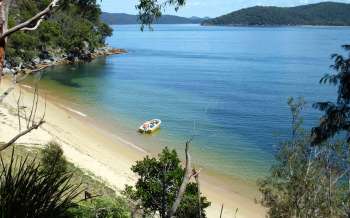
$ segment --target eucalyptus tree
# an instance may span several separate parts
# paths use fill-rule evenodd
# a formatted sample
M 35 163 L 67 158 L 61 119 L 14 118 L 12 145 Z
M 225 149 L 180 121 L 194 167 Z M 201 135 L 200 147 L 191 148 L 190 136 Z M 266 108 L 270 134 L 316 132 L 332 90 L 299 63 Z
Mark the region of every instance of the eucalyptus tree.
M 268 208 L 268 213 L 270 217 L 350 217 L 350 148 L 349 146 L 350 138 L 350 46 L 346 45 L 342 47 L 345 49 L 346 55 L 337 54 L 331 55 L 335 63 L 330 67 L 336 72 L 323 76 L 319 83 L 327 83 L 337 86 L 337 98 L 335 102 L 328 101 L 315 103 L 313 106 L 324 113 L 320 120 L 319 125 L 311 129 L 311 132 L 300 129 L 302 123 L 300 113 L 304 103 L 302 102 L 296 103 L 292 100 L 289 101 L 293 116 L 292 123 L 292 135 L 290 139 L 281 144 L 278 148 L 276 155 L 276 161 L 271 170 L 269 176 L 259 181 L 259 188 L 262 195 L 261 203 Z
M 135 165 L 132 166 L 131 170 L 139 176 L 134 188 L 131 186 L 126 186 L 124 194 L 134 202 L 138 202 L 137 208 L 141 210 L 142 208 L 144 215 L 152 215 L 159 213 L 160 218 L 171 218 L 175 217 L 188 218 L 205 218 L 206 216 L 205 210 L 210 204 L 207 199 L 200 191 L 199 183 L 197 177 L 199 173 L 198 171 L 191 168 L 191 158 L 188 151 L 190 143 L 190 140 L 186 144 L 185 153 L 186 157 L 185 168 L 183 169 L 181 165 L 181 162 L 176 151 L 165 148 L 158 156 L 158 158 L 151 158 L 147 156 L 141 161 L 137 161 Z M 191 182 L 191 178 L 195 178 L 195 182 Z
M 349 208 L 350 196 L 348 190 L 348 183 L 346 182 L 349 178 L 347 174 L 349 171 L 347 164 L 348 153 L 344 153 L 344 148 L 348 147 L 347 143 L 343 141 L 337 141 L 324 143 L 319 146 L 313 146 L 309 131 L 303 129 L 301 111 L 305 104 L 303 101 L 296 101 L 290 98 L 289 103 L 292 113 L 292 129 L 290 139 L 283 142 L 278 147 L 275 158 L 275 162 L 272 167 L 268 176 L 260 180 L 258 184 L 261 195 L 260 203 L 267 208 L 269 217 L 323 218 L 334 217 L 349 217 Z

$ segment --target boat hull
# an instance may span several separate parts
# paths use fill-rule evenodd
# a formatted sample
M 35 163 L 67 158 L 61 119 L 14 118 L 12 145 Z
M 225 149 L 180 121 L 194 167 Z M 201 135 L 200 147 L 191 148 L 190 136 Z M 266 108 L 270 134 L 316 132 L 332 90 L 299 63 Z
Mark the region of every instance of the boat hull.
M 161 120 L 157 119 L 153 119 L 155 120 L 148 121 L 141 125 L 138 130 L 141 133 L 145 133 L 150 134 L 160 129 L 161 124 Z M 145 127 L 146 126 L 148 127 Z

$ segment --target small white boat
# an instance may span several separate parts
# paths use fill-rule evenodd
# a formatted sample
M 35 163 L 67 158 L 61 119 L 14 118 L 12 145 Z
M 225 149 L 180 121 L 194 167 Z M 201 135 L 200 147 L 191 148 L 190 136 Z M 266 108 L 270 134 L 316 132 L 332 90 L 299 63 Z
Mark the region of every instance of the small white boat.
M 159 119 L 154 119 L 147 121 L 140 126 L 139 128 L 139 132 L 142 133 L 152 133 L 158 129 L 159 129 L 161 124 L 161 120 Z

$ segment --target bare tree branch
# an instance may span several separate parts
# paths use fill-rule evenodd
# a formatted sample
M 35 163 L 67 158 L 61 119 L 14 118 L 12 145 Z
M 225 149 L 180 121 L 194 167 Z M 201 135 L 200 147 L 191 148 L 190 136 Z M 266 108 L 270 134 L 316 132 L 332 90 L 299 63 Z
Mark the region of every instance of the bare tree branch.
M 26 30 L 28 31 L 35 30 L 39 27 L 42 22 L 58 5 L 59 0 L 52 0 L 50 4 L 43 10 L 24 22 L 17 25 L 9 29 L 8 28 L 8 20 L 9 8 L 13 1 L 14 0 L 0 0 L 0 84 L 2 78 L 3 72 L 5 52 L 6 41 L 7 37 L 16 32 L 22 30 Z M 44 120 L 46 109 L 46 98 L 45 101 L 45 110 L 44 114 L 38 122 L 36 122 L 36 117 L 38 106 L 39 99 L 37 87 L 35 90 L 29 118 L 27 118 L 27 113 L 28 112 L 24 111 L 24 118 L 27 123 L 26 130 L 22 131 L 20 108 L 21 96 L 21 90 L 19 98 L 17 102 L 17 112 L 19 128 L 19 133 L 15 136 L 8 142 L 0 146 L 0 151 L 1 151 L 12 145 L 20 138 L 34 130 L 39 128 L 45 121 Z M 0 96 L 0 103 L 2 103 L 4 99 L 11 91 L 15 89 L 16 85 L 20 79 L 17 78 L 17 72 L 13 76 L 12 83 Z M 27 75 L 21 78 L 23 80 Z
M 20 30 L 24 31 L 33 31 L 37 29 L 40 25 L 44 19 L 44 17 L 43 17 L 41 18 L 37 21 L 37 22 L 35 26 L 31 27 L 25 27 Z
M 33 117 L 33 115 L 35 112 L 35 103 L 37 103 L 36 98 L 37 100 L 38 91 L 37 86 L 34 91 L 33 101 L 32 104 L 29 117 L 26 121 L 27 123 L 27 128 L 29 128 L 31 121 Z
M 237 216 L 239 209 L 237 207 L 234 214 L 234 218 L 237 218 Z
M 169 212 L 168 213 L 168 217 L 171 218 L 173 217 L 177 210 L 180 204 L 184 194 L 186 190 L 186 188 L 189 182 L 192 175 L 193 175 L 191 171 L 191 158 L 189 152 L 189 145 L 190 145 L 192 141 L 192 137 L 190 140 L 186 142 L 185 154 L 186 154 L 185 173 L 182 183 L 180 187 L 176 198 Z
M 224 204 L 222 204 L 220 214 L 220 218 L 222 218 L 223 208 L 224 208 Z
M 22 127 L 21 123 L 20 108 L 20 104 L 22 92 L 21 88 L 20 91 L 17 103 L 17 114 L 18 118 L 19 132 L 21 132 L 21 125 Z
M 22 116 L 20 111 L 22 107 L 20 106 L 21 98 L 22 94 L 20 89 L 20 92 L 19 97 L 17 101 L 17 112 L 19 127 L 19 133 L 6 143 L 1 145 L 0 146 L 0 151 L 4 150 L 15 143 L 17 140 L 26 135 L 34 130 L 38 129 L 41 125 L 45 123 L 44 119 L 46 115 L 46 97 L 45 100 L 45 105 L 44 112 L 39 121 L 36 121 L 35 116 L 36 118 L 39 101 L 39 96 L 37 87 L 36 86 L 34 93 L 33 100 L 29 117 L 27 117 L 25 107 L 23 107 L 24 109 L 24 116 Z M 23 131 L 21 131 L 21 117 L 25 117 L 24 118 L 26 122 L 26 129 Z
M 8 142 L 4 144 L 1 146 L 0 147 L 0 151 L 3 151 L 4 150 L 15 143 L 18 139 L 29 133 L 34 130 L 39 128 L 41 125 L 45 123 L 44 119 L 43 121 L 42 119 L 40 122 L 34 125 L 33 125 L 28 129 L 27 129 L 24 131 L 20 133 L 14 137 Z
M 0 39 L 4 39 L 14 33 L 25 28 L 28 28 L 25 30 L 31 30 L 31 29 L 35 30 L 36 28 L 32 29 L 34 28 L 32 26 L 34 22 L 36 22 L 34 27 L 37 26 L 38 22 L 40 26 L 40 24 L 43 18 L 44 19 L 56 6 L 57 8 L 59 0 L 52 0 L 52 2 L 43 10 L 29 19 L 24 22 L 13 27 L 3 33 L 0 37 Z

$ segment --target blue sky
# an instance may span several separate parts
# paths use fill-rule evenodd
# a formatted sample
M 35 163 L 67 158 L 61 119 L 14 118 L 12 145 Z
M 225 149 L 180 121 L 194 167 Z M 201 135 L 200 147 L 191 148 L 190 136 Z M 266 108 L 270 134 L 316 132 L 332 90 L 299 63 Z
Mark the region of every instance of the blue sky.
M 176 15 L 189 17 L 192 16 L 208 16 L 213 17 L 225 14 L 235 10 L 250 6 L 261 5 L 288 6 L 292 6 L 311 3 L 317 3 L 323 0 L 187 0 L 186 7 L 182 8 L 176 13 L 172 10 L 167 10 L 166 13 L 169 14 L 176 14 Z M 113 12 L 135 14 L 137 13 L 134 6 L 135 6 L 138 0 L 102 0 L 101 6 L 103 11 L 109 12 Z M 338 0 L 339 2 L 343 2 L 350 3 L 350 0 Z

